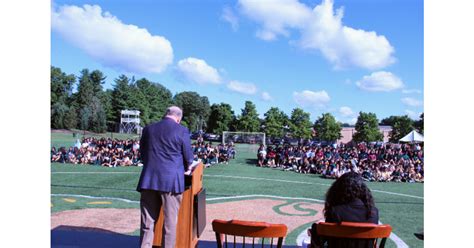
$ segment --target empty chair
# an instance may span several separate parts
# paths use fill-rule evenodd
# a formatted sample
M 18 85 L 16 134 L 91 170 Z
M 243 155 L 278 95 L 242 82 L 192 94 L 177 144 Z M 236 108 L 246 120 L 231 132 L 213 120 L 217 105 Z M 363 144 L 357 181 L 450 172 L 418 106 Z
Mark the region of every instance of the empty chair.
M 355 247 L 366 247 L 377 248 L 377 239 L 381 239 L 379 247 L 382 248 L 385 246 L 386 240 L 390 235 L 392 228 L 390 225 L 379 225 L 371 223 L 360 223 L 352 222 L 332 223 L 321 222 L 311 228 L 311 248 L 321 247 L 326 240 L 329 248 L 340 247 L 348 248 Z
M 232 220 L 228 221 L 215 219 L 212 223 L 213 230 L 216 234 L 217 248 L 229 247 L 236 247 L 236 237 L 241 237 L 243 246 L 248 243 L 250 245 L 246 247 L 264 247 L 264 244 L 273 247 L 282 248 L 283 240 L 287 233 L 287 226 L 283 224 L 274 224 L 263 222 L 258 222 L 238 220 Z M 262 238 L 259 242 L 258 238 Z M 233 246 L 229 245 L 233 243 Z

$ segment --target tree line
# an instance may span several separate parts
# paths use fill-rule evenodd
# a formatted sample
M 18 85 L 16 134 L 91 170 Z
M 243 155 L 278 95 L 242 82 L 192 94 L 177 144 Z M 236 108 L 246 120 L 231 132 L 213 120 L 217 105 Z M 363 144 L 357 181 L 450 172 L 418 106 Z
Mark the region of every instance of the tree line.
M 236 115 L 231 105 L 224 103 L 210 105 L 208 98 L 191 91 L 180 92 L 174 95 L 162 84 L 143 78 L 137 80 L 133 77 L 122 75 L 115 79 L 111 89 L 103 89 L 106 77 L 100 70 L 83 69 L 78 76 L 71 74 L 67 74 L 57 67 L 51 66 L 51 128 L 56 129 L 81 129 L 101 133 L 106 131 L 117 132 L 120 121 L 120 111 L 126 109 L 140 111 L 141 126 L 160 120 L 163 116 L 168 106 L 173 105 L 180 106 L 183 110 L 182 124 L 194 132 L 201 130 L 211 133 L 219 134 L 224 131 L 265 132 L 268 137 L 282 137 L 288 134 L 295 138 L 316 138 L 327 141 L 334 141 L 342 137 L 340 133 L 343 126 L 348 126 L 348 124 L 337 122 L 334 116 L 329 113 L 324 113 L 312 124 L 309 113 L 300 108 L 294 108 L 289 116 L 277 107 L 272 107 L 264 114 L 264 118 L 260 119 L 253 101 L 246 101 L 244 108 Z M 379 124 L 392 126 L 391 141 L 396 141 L 413 129 L 423 132 L 423 113 L 418 121 L 414 121 L 407 116 L 391 116 L 379 122 L 375 114 L 371 113 L 360 112 L 355 127 L 354 141 L 375 141 L 382 140 L 383 136 L 378 129 Z M 75 85 L 78 89 L 73 92 Z

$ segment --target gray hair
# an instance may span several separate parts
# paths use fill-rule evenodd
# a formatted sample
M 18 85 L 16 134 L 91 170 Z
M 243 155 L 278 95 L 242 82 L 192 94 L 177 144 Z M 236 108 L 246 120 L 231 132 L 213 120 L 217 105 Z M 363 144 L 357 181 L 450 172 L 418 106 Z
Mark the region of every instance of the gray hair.
M 165 115 L 168 116 L 175 116 L 179 118 L 180 120 L 182 117 L 183 113 L 181 109 L 182 108 L 180 108 L 176 106 L 171 106 L 167 108 L 166 113 Z

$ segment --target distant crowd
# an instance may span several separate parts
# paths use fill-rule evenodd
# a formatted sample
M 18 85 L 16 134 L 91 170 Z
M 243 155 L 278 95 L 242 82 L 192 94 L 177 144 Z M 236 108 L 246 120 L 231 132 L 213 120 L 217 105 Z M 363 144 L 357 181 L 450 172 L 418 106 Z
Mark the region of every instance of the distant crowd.
M 109 138 L 94 138 L 90 137 L 80 140 L 78 139 L 74 145 L 68 148 L 64 147 L 52 147 L 50 156 L 51 162 L 104 166 L 108 167 L 129 166 L 143 166 L 140 155 L 140 149 L 139 141 L 135 139 L 122 140 Z M 205 143 L 202 137 L 198 137 L 197 141 L 191 144 L 194 156 L 194 160 L 202 162 L 207 167 L 215 164 L 222 163 L 228 164 L 230 159 L 235 158 L 236 152 L 233 144 L 221 145 L 213 146 L 212 143 Z
M 326 178 L 337 178 L 346 173 L 352 171 L 358 173 L 367 181 L 372 181 L 387 182 L 391 181 L 398 182 L 424 182 L 424 161 L 423 148 L 422 144 L 361 143 L 356 145 L 335 144 L 326 146 L 310 145 L 281 145 L 264 147 L 262 144 L 258 150 L 257 159 L 257 166 L 266 167 L 280 168 L 287 171 L 294 171 L 298 173 L 304 173 L 319 174 Z
M 212 143 L 205 143 L 203 138 L 200 135 L 195 142 L 191 146 L 194 156 L 194 160 L 199 160 L 207 167 L 220 163 L 228 164 L 230 159 L 234 159 L 236 155 L 236 151 L 233 143 L 225 144 L 219 144 L 216 146 L 212 146 Z
M 139 144 L 139 140 L 123 140 L 107 138 L 93 138 L 85 138 L 81 141 L 77 140 L 75 144 L 67 149 L 68 148 L 62 147 L 58 148 L 52 147 L 51 152 L 51 161 L 53 162 L 77 164 L 86 164 L 111 167 L 124 166 L 143 166 L 142 162 L 140 158 Z

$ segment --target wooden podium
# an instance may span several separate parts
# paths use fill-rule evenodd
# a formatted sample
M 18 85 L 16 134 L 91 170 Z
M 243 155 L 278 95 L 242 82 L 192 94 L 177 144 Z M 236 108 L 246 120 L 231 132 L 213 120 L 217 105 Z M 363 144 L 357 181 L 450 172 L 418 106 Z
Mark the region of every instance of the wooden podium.
M 195 197 L 201 192 L 203 183 L 203 173 L 204 167 L 202 163 L 200 163 L 190 176 L 185 176 L 185 189 L 179 211 L 176 232 L 176 248 L 192 248 L 196 247 L 198 242 L 197 219 L 197 215 L 195 207 Z M 161 247 L 162 235 L 162 231 L 164 219 L 163 214 L 163 208 L 162 208 L 155 226 L 155 234 L 153 243 L 153 247 Z M 205 223 L 206 219 L 202 220 L 198 220 Z M 206 211 L 204 209 L 200 211 Z

